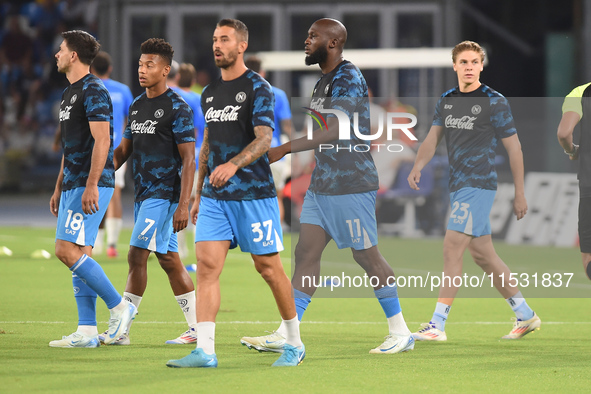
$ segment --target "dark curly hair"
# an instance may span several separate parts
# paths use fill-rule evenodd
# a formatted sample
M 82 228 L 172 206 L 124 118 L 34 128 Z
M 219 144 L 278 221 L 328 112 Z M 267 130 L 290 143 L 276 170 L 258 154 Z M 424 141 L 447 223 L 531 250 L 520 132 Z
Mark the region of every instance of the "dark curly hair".
M 158 55 L 166 61 L 167 65 L 171 65 L 173 57 L 174 51 L 172 47 L 169 43 L 164 40 L 160 38 L 150 38 L 141 44 L 141 53 L 144 54 Z

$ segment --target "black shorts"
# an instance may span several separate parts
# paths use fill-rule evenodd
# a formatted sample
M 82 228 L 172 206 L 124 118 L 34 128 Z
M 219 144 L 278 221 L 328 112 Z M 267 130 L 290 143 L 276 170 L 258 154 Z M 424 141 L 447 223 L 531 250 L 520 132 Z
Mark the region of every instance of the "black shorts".
M 578 218 L 579 216 L 578 228 L 580 248 L 581 253 L 591 253 L 591 197 L 581 197 L 579 203 L 579 207 Z

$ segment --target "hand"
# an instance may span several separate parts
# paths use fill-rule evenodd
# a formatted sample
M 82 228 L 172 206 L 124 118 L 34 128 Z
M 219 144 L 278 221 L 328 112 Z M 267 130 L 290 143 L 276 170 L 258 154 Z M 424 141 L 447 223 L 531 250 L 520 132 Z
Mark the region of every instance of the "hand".
M 195 226 L 198 217 L 200 200 L 200 196 L 198 193 L 195 197 L 195 201 L 194 201 L 189 214 L 192 222 Z
M 223 164 L 216 167 L 209 177 L 209 181 L 212 186 L 218 188 L 223 187 L 230 178 L 235 175 L 236 171 L 238 170 L 238 166 L 231 162 L 228 162 Z
M 268 152 L 268 156 L 269 162 L 270 164 L 278 161 L 282 159 L 286 154 L 283 150 L 281 146 L 277 147 L 271 147 Z
M 524 195 L 520 195 L 515 197 L 513 205 L 514 212 L 518 220 L 522 219 L 526 214 L 528 209 L 527 202 Z
M 181 231 L 187 227 L 188 223 L 188 219 L 189 215 L 188 210 L 186 207 L 182 207 L 179 205 L 176 210 L 173 216 L 173 230 L 176 234 L 177 233 Z
M 577 160 L 579 156 L 579 146 L 577 145 L 575 149 L 575 151 L 573 155 L 569 155 L 569 159 L 572 161 Z
M 60 198 L 61 200 L 61 193 L 59 190 L 55 190 L 50 200 L 50 212 L 56 217 L 58 217 Z
M 414 190 L 420 190 L 420 187 L 419 189 L 418 184 L 420 181 L 421 175 L 421 171 L 413 167 L 407 179 L 410 187 Z
M 87 186 L 84 191 L 81 199 L 82 207 L 83 212 L 90 215 L 98 212 L 99 208 L 98 201 L 99 197 L 98 186 Z

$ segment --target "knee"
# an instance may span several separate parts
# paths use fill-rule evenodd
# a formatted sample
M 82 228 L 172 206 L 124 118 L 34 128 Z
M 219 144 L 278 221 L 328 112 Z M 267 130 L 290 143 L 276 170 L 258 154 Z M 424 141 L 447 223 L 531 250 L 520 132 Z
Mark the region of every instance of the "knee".
M 309 248 L 303 247 L 298 243 L 294 251 L 294 256 L 295 262 L 299 265 L 303 265 L 314 264 L 320 260 L 321 253 L 317 253 Z
M 130 248 L 129 252 L 128 253 L 128 261 L 129 269 L 131 270 L 135 270 L 145 268 L 147 265 L 147 258 L 149 255 L 149 253 L 144 257 L 139 251 L 134 249 L 135 248 Z
M 487 253 L 481 252 L 477 250 L 470 250 L 474 262 L 482 269 L 488 272 L 490 270 L 496 265 L 502 262 L 496 253 L 492 252 L 493 253 Z
M 451 244 L 447 243 L 444 243 L 443 250 L 443 256 L 445 261 L 454 261 L 462 257 L 456 245 Z
M 64 260 L 67 258 L 66 248 L 61 245 L 56 243 L 55 248 L 55 255 L 60 261 L 65 262 Z
M 483 266 L 487 264 L 487 261 L 486 256 L 482 253 L 476 250 L 471 250 L 470 252 L 473 260 L 476 264 L 482 267 Z
M 214 278 L 218 277 L 221 272 L 221 268 L 219 268 L 219 264 L 213 259 L 207 257 L 197 256 L 197 277 L 201 279 L 210 278 Z
M 257 269 L 257 271 L 266 282 L 269 282 L 273 277 L 273 270 L 269 268 L 271 267 L 265 266 L 264 267 L 258 266 Z
M 276 270 L 273 266 L 267 265 L 263 265 L 257 264 L 256 267 L 257 272 L 258 272 L 265 281 L 269 283 L 270 282 L 274 281 L 274 280 L 276 276 Z
M 352 249 L 353 260 L 359 265 L 371 276 L 378 274 L 380 270 L 384 270 L 381 259 L 377 258 L 377 256 L 373 256 L 373 258 L 368 254 L 367 250 L 363 251 Z
M 169 274 L 175 271 L 175 266 L 173 262 L 167 259 L 163 259 L 165 260 L 159 260 L 160 265 L 166 274 Z
M 161 267 L 164 271 L 168 274 L 174 271 L 175 269 L 175 262 L 173 258 L 168 254 L 157 254 L 158 260 Z
M 74 248 L 71 245 L 57 242 L 55 246 L 55 254 L 57 258 L 69 267 L 73 266 L 79 258 L 74 252 Z

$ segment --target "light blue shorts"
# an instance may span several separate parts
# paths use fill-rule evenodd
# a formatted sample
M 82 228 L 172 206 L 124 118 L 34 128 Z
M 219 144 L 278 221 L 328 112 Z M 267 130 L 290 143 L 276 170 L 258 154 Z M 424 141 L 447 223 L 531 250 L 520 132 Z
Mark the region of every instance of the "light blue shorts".
M 99 194 L 99 198 L 98 202 L 99 208 L 98 212 L 91 214 L 85 214 L 82 209 L 82 205 L 81 198 L 86 188 L 82 187 L 61 192 L 56 232 L 56 239 L 68 241 L 81 246 L 94 246 L 100 224 L 105 214 L 114 191 L 114 188 L 102 187 L 98 187 Z
M 174 252 L 178 252 L 178 245 L 177 234 L 173 232 L 173 216 L 179 203 L 173 203 L 167 200 L 159 199 L 147 199 L 136 203 L 135 202 L 134 211 L 135 222 L 130 242 L 130 245 L 162 254 L 166 254 L 169 251 Z
M 447 229 L 463 233 L 474 237 L 478 237 L 491 234 L 490 218 L 490 214 L 495 197 L 496 191 L 477 188 L 465 187 L 450 194 L 451 212 L 448 224 Z
M 257 255 L 270 254 L 284 250 L 283 243 L 283 236 L 280 221 L 277 197 L 253 200 L 219 200 L 201 196 L 195 234 L 195 242 L 208 241 L 224 241 L 228 239 L 231 243 L 230 248 L 240 247 L 242 251 Z
M 375 213 L 377 191 L 342 195 L 324 195 L 316 194 L 308 190 L 305 196 L 300 219 L 300 223 L 312 224 L 320 226 L 333 238 L 339 249 L 350 247 L 359 250 L 365 250 L 378 244 L 377 225 Z

